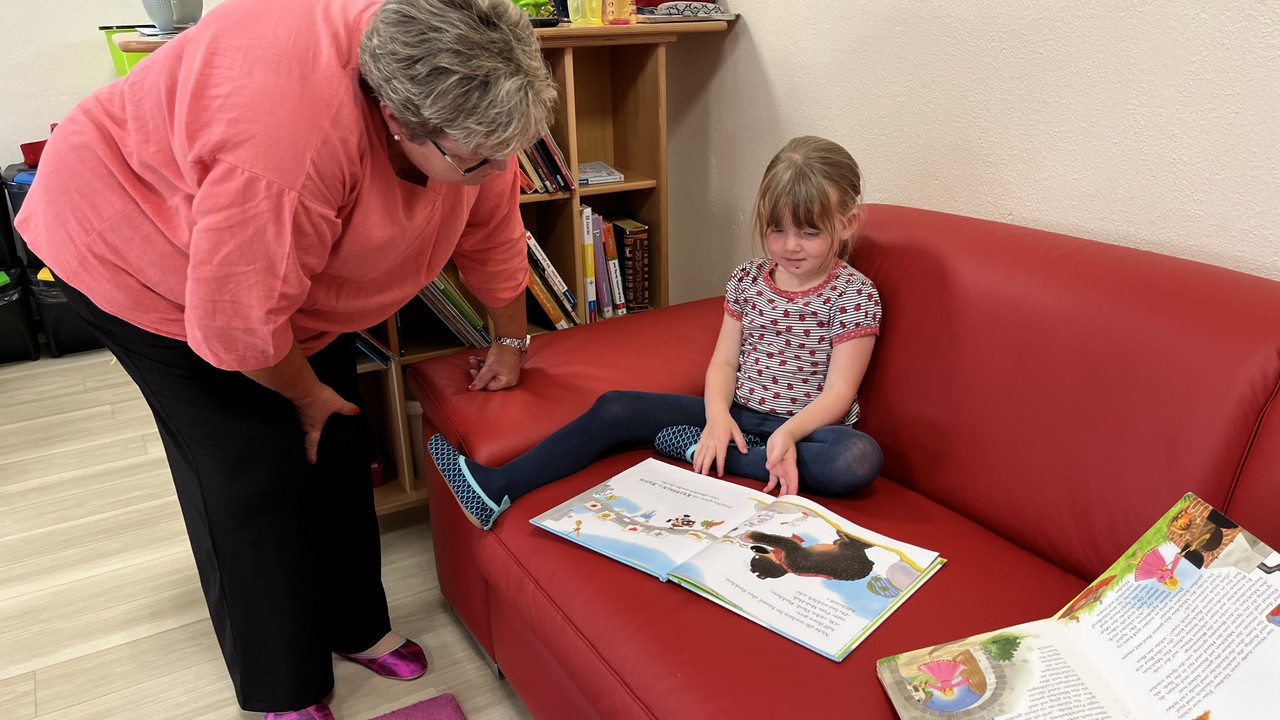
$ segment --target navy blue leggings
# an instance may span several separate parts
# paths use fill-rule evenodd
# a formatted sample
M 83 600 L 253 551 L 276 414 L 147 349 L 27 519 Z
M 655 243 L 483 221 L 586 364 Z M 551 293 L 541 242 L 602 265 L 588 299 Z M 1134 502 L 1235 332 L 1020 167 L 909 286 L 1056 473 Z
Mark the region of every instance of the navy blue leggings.
M 486 468 L 468 458 L 467 466 L 478 483 L 496 501 L 507 495 L 513 500 L 538 487 L 581 470 L 603 455 L 653 443 L 656 434 L 669 426 L 686 425 L 705 427 L 704 401 L 700 397 L 678 394 L 615 390 L 603 393 L 588 411 L 555 432 L 524 454 L 499 468 Z M 800 493 L 825 496 L 841 496 L 857 491 L 876 479 L 884 460 L 878 444 L 867 434 L 842 425 L 820 427 L 796 446 Z M 766 449 L 751 449 L 744 455 L 731 445 L 726 453 L 725 470 L 729 473 L 767 483 Z M 753 433 L 765 439 L 787 419 L 734 405 L 729 412 L 744 433 Z

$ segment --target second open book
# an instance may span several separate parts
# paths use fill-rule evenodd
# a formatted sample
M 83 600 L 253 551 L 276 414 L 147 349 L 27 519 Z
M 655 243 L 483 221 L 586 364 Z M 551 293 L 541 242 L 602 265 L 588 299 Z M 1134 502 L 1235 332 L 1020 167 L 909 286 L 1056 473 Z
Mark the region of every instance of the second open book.
M 901 717 L 912 720 L 944 717 L 1004 720 L 1092 720 L 1096 719 L 1251 720 L 1280 717 L 1275 705 L 1275 680 L 1280 678 L 1280 555 L 1196 496 L 1187 494 L 1099 578 L 1052 619 L 1028 623 L 887 658 L 877 664 L 880 679 Z
M 815 503 L 796 496 L 773 497 L 751 489 L 706 476 L 650 458 L 531 520 L 534 524 L 665 580 L 670 580 L 834 660 L 841 660 L 946 561 L 936 553 L 897 541 L 850 522 Z

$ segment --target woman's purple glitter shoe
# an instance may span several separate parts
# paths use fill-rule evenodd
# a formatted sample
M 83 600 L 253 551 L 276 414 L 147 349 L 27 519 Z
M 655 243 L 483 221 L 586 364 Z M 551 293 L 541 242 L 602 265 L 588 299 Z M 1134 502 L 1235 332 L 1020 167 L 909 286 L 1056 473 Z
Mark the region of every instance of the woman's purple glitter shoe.
M 359 664 L 369 669 L 381 677 L 404 680 L 411 680 L 422 676 L 428 670 L 428 662 L 422 647 L 405 637 L 396 648 L 376 657 L 370 657 L 341 653 L 334 653 L 341 657 Z
M 322 702 L 301 710 L 289 712 L 272 712 L 264 713 L 264 720 L 336 720 L 326 702 Z

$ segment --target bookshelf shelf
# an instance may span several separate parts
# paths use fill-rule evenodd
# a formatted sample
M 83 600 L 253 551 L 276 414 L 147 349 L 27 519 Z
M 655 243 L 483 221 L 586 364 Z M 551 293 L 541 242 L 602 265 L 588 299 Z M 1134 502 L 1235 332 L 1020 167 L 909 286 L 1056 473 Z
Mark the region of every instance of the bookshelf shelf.
M 531 203 L 560 200 L 571 200 L 574 194 L 567 192 L 558 192 L 556 193 L 538 193 L 522 194 L 519 202 L 523 205 Z
M 658 180 L 625 168 L 617 168 L 624 176 L 623 181 L 583 186 L 579 190 L 579 196 L 593 196 L 613 193 L 656 188 L 659 184 Z
M 651 308 L 667 305 L 667 126 L 666 45 L 684 35 L 726 31 L 727 21 L 705 22 L 603 27 L 566 26 L 537 30 L 546 60 L 559 89 L 560 100 L 549 131 L 571 172 L 585 159 L 602 161 L 624 172 L 625 181 L 577 188 L 570 192 L 522 194 L 519 202 L 523 222 L 577 298 L 576 313 L 585 321 L 587 314 L 583 284 L 582 231 L 578 208 L 584 203 L 601 214 L 617 213 L 648 226 L 648 285 Z M 361 378 L 377 378 L 381 386 L 365 393 L 380 396 L 383 424 L 374 430 L 382 447 L 384 484 L 374 491 L 379 514 L 426 503 L 425 479 L 415 475 L 406 404 L 405 365 L 466 348 L 420 299 L 415 299 L 400 312 L 399 324 L 393 318 L 368 331 L 392 351 L 391 368 L 363 374 Z M 547 332 L 550 325 L 531 308 L 529 334 Z

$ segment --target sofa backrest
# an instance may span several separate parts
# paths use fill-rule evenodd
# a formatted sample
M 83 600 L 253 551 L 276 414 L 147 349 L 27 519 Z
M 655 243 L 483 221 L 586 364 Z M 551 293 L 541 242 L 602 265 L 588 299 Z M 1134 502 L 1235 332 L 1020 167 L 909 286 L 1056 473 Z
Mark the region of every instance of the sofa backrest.
M 1186 491 L 1233 515 L 1232 493 L 1271 500 L 1271 508 L 1237 512 L 1241 523 L 1264 539 L 1277 543 L 1276 477 L 1280 456 L 1254 469 L 1245 462 L 1264 424 L 1280 440 L 1280 419 L 1266 416 L 1280 381 L 1280 283 L 1190 261 L 1001 223 L 897 206 L 872 205 L 853 261 L 880 289 L 885 310 L 882 331 L 862 392 L 863 428 L 880 442 L 887 456 L 883 475 L 927 495 L 1087 580 L 1100 573 Z

